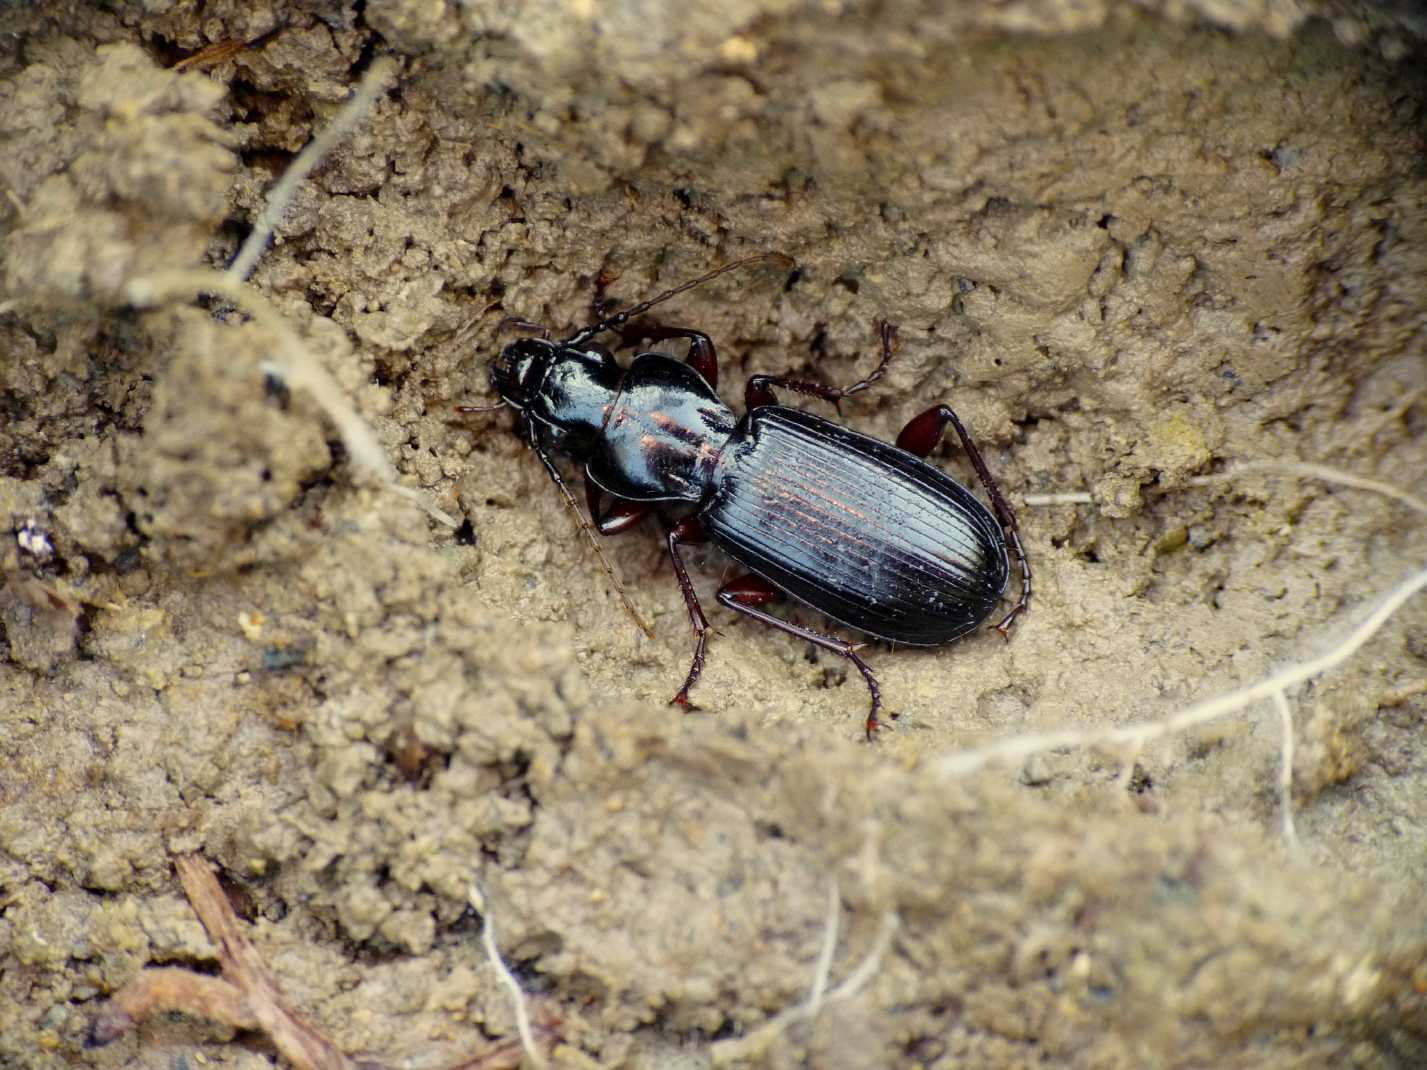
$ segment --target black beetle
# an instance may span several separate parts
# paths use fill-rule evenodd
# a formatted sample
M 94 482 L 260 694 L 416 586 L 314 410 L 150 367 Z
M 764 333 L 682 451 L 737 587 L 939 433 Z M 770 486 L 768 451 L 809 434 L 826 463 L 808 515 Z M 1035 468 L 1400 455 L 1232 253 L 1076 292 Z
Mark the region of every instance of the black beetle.
M 489 373 L 500 403 L 460 409 L 474 413 L 508 405 L 518 411 L 520 431 L 569 501 L 573 501 L 551 456 L 562 453 L 583 466 L 589 515 L 603 536 L 626 532 L 663 502 L 693 509 L 667 529 L 668 549 L 696 633 L 692 666 L 673 703 L 688 708 L 688 693 L 702 673 L 709 627 L 680 556 L 680 545 L 710 541 L 750 570 L 718 590 L 719 603 L 851 660 L 870 687 L 869 740 L 879 728 L 880 688 L 855 644 L 793 624 L 758 608 L 781 595 L 791 596 L 841 624 L 882 640 L 919 646 L 945 644 L 975 629 L 995 609 L 1009 578 L 1008 542 L 1016 556 L 1023 579 L 1021 598 L 997 627 L 1004 637 L 1029 602 L 1033 582 L 1015 518 L 967 431 L 949 406 L 936 405 L 907 423 L 892 446 L 805 411 L 776 404 L 775 387 L 837 402 L 882 378 L 894 349 L 895 327 L 880 322 L 882 359 L 871 375 L 844 389 L 790 377 L 755 375 L 746 382 L 744 417 L 738 418 L 716 393 L 718 366 L 712 339 L 699 330 L 663 327 L 627 331 L 634 339 L 688 339 L 691 348 L 685 362 L 660 352 L 640 352 L 626 370 L 594 336 L 618 330 L 656 304 L 764 255 L 737 261 L 586 327 L 563 341 L 551 341 L 548 329 L 520 320 L 506 321 L 539 333 L 505 346 Z M 990 510 L 970 491 L 924 459 L 939 443 L 948 424 L 954 428 L 993 504 Z

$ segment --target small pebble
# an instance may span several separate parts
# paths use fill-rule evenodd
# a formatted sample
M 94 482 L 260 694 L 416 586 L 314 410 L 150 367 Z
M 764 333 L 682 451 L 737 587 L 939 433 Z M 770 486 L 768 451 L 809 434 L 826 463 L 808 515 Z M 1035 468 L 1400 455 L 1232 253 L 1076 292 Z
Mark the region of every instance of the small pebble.
M 1049 763 L 1043 755 L 1033 755 L 1025 763 L 1020 774 L 1020 782 L 1027 786 L 1040 786 L 1053 781 L 1054 775 Z

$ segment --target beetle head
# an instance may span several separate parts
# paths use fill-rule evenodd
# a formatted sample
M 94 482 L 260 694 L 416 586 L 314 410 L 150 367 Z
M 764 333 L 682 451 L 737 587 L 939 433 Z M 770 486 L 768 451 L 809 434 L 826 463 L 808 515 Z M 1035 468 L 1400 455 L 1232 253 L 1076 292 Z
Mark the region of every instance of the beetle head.
M 505 403 L 518 409 L 526 409 L 538 392 L 549 370 L 557 348 L 551 341 L 539 338 L 524 338 L 507 345 L 492 364 L 490 374 L 493 389 Z

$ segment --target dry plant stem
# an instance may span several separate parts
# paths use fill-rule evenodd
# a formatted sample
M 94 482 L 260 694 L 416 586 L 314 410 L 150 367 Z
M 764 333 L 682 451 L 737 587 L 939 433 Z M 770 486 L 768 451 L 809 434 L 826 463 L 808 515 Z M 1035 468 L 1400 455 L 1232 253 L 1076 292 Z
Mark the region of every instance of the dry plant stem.
M 104 1045 L 118 1038 L 155 1013 L 180 1012 L 222 1023 L 238 1029 L 255 1029 L 259 1026 L 243 993 L 228 981 L 197 974 L 180 968 L 152 968 L 144 971 L 135 980 L 116 993 L 93 1023 L 90 1033 L 91 1045 Z
M 240 53 L 250 47 L 249 43 L 240 39 L 229 38 L 220 40 L 177 62 L 171 68 L 175 73 L 191 69 L 201 69 L 216 65 Z
M 147 307 L 178 299 L 192 299 L 205 292 L 216 295 L 243 309 L 275 338 L 280 361 L 274 370 L 290 387 L 307 389 L 333 422 L 355 465 L 399 494 L 418 503 L 431 516 L 449 527 L 457 526 L 453 518 L 425 501 L 421 493 L 396 482 L 397 474 L 369 427 L 349 404 L 338 384 L 306 349 L 281 314 L 256 291 L 224 274 L 202 269 L 164 271 L 132 280 L 126 288 L 126 297 L 133 305 Z
M 1321 655 L 1285 667 L 1255 683 L 1220 696 L 1196 703 L 1160 721 L 1113 728 L 1071 729 L 1031 734 L 941 756 L 932 762 L 930 768 L 938 777 L 966 776 L 995 761 L 1019 762 L 1032 754 L 1061 747 L 1085 746 L 1100 743 L 1141 744 L 1183 733 L 1189 729 L 1237 711 L 1338 666 L 1365 644 L 1408 599 L 1427 586 L 1427 568 L 1409 577 L 1386 595 L 1346 637 Z
M 236 283 L 246 279 L 265 250 L 268 242 L 302 181 L 309 175 L 329 152 L 362 118 L 382 91 L 397 65 L 391 57 L 383 57 L 372 63 L 355 92 L 328 125 L 320 130 L 291 163 L 269 194 L 267 202 L 252 231 L 225 273 L 229 280 Z
M 209 864 L 197 856 L 179 858 L 175 865 L 187 896 L 216 949 L 223 976 L 217 978 L 178 968 L 147 969 L 115 995 L 96 1018 L 90 1030 L 90 1042 L 98 1046 L 116 1040 L 149 1016 L 162 1012 L 178 1012 L 219 1022 L 234 1028 L 263 1031 L 281 1054 L 297 1070 L 383 1070 L 387 1063 L 364 1059 L 359 1062 L 350 1058 L 288 1006 L 279 985 L 248 938 Z M 478 1054 L 452 1065 L 448 1070 L 515 1070 L 527 1056 L 538 1066 L 545 1066 L 534 1043 L 522 1003 L 518 1015 L 524 1025 L 519 1042 L 502 1041 L 484 1048 Z M 498 963 L 491 940 L 486 949 Z M 504 970 L 504 978 L 514 985 L 514 979 Z
M 401 495 L 416 502 L 435 519 L 449 527 L 457 527 L 456 520 L 426 501 L 421 493 L 398 484 L 396 473 L 369 428 L 347 401 L 337 384 L 311 355 L 272 306 L 243 283 L 259 259 L 300 184 L 336 144 L 364 116 L 395 70 L 397 61 L 385 56 L 372 63 L 358 88 L 332 121 L 309 142 L 275 185 L 253 229 L 226 272 L 220 274 L 203 270 L 161 272 L 129 282 L 127 296 L 134 305 L 151 305 L 167 300 L 196 297 L 201 293 L 213 293 L 242 308 L 276 337 L 283 360 L 274 370 L 289 386 L 308 389 L 335 425 L 354 462 Z
M 1039 507 L 1072 504 L 1094 504 L 1094 496 L 1088 492 L 1065 492 L 1061 493 L 1029 494 L 1023 496 L 1024 504 L 1029 507 Z
M 1273 701 L 1281 722 L 1282 740 L 1280 779 L 1280 794 L 1284 837 L 1292 849 L 1298 846 L 1292 804 L 1292 792 L 1294 737 L 1294 725 L 1291 708 L 1285 691 L 1281 689 L 1273 692 Z
M 176 867 L 185 892 L 216 949 L 222 972 L 221 979 L 175 969 L 147 970 L 117 994 L 95 1023 L 91 1033 L 94 1043 L 106 1043 L 122 1035 L 146 1015 L 162 1010 L 178 1011 L 210 1018 L 236 1028 L 259 1029 L 268 1035 L 281 1054 L 299 1070 L 355 1070 L 355 1064 L 287 1005 L 279 986 L 246 936 L 211 868 L 205 861 L 193 856 L 177 859 Z
M 736 1062 L 758 1058 L 776 1038 L 798 1022 L 811 1019 L 826 1005 L 851 998 L 859 994 L 876 974 L 900 924 L 900 919 L 895 912 L 890 911 L 883 915 L 879 930 L 868 953 L 847 977 L 814 1006 L 812 1000 L 784 1010 L 744 1037 L 714 1043 L 710 1049 L 713 1066 L 723 1066 Z
M 1397 707 L 1402 705 L 1412 698 L 1427 692 L 1427 679 L 1421 679 L 1395 689 L 1383 695 L 1379 704 L 1381 708 Z
M 546 1061 L 535 1041 L 526 1004 L 526 995 L 500 955 L 495 939 L 494 924 L 485 896 L 478 886 L 473 885 L 469 894 L 470 903 L 483 917 L 482 940 L 489 961 L 501 982 L 509 991 L 521 1046 L 525 1054 L 532 1064 L 541 1069 L 546 1065 Z

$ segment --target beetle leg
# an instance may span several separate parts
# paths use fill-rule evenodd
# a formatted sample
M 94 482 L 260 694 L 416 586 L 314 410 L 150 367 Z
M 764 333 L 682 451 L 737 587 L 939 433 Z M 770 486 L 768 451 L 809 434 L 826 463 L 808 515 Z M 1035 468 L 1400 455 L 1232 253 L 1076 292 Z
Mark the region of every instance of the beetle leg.
M 869 375 L 845 388 L 835 387 L 800 378 L 756 375 L 749 379 L 745 389 L 745 406 L 749 409 L 777 403 L 773 388 L 782 388 L 829 401 L 840 411 L 840 400 L 866 389 L 884 376 L 895 349 L 896 326 L 887 321 L 878 321 L 877 326 L 881 342 L 882 354 L 879 363 Z
M 972 465 L 991 499 L 994 512 L 1002 527 L 1005 538 L 1015 555 L 1023 578 L 1022 591 L 1018 602 L 997 626 L 997 630 L 1007 639 L 1014 620 L 1028 608 L 1032 592 L 1032 574 L 1020 536 L 1015 516 L 986 465 L 978 448 L 952 409 L 945 405 L 937 405 L 927 410 L 909 422 L 897 437 L 896 446 L 925 459 L 941 440 L 948 424 L 954 428 Z
M 604 553 L 585 519 L 579 510 L 577 502 L 550 455 L 537 426 L 522 409 L 520 415 L 520 430 L 536 454 L 570 510 L 579 529 L 588 540 L 627 612 L 638 628 L 650 639 L 654 639 L 654 633 L 640 615 L 628 597 L 613 567 Z
M 602 508 L 603 490 L 591 479 L 586 477 L 584 481 L 587 506 L 590 518 L 596 529 L 602 536 L 615 536 L 633 528 L 654 510 L 653 503 L 631 501 L 612 496 L 612 503 L 607 513 Z
M 696 331 L 686 331 L 691 346 L 686 361 L 711 387 L 716 388 L 718 381 L 718 360 L 712 341 L 705 333 Z
M 608 272 L 602 268 L 596 274 L 594 278 L 591 296 L 591 309 L 593 317 L 596 321 L 600 320 L 614 302 L 606 296 L 609 286 L 618 280 L 619 276 Z
M 878 714 L 881 708 L 880 686 L 870 668 L 857 652 L 858 645 L 802 627 L 755 607 L 779 596 L 780 592 L 765 580 L 752 574 L 734 580 L 718 591 L 717 598 L 722 605 L 848 659 L 857 667 L 869 689 L 871 704 L 865 727 L 867 740 L 871 742 L 882 725 Z
M 733 599 L 743 606 L 761 606 L 782 597 L 783 593 L 769 581 L 751 572 L 736 577 L 721 587 L 717 593 L 717 597 L 722 600 L 726 597 Z
M 704 332 L 687 328 L 650 325 L 621 329 L 620 334 L 625 343 L 632 343 L 644 339 L 659 341 L 674 338 L 687 338 L 690 344 L 689 351 L 685 362 L 703 377 L 711 387 L 717 387 L 718 377 L 718 365 L 717 356 L 711 338 Z
M 707 536 L 696 515 L 691 515 L 674 524 L 668 532 L 667 543 L 677 580 L 686 603 L 695 637 L 695 645 L 691 667 L 685 681 L 670 703 L 686 710 L 690 708 L 688 693 L 697 681 L 704 667 L 707 634 L 711 630 L 703 612 L 678 550 L 679 545 L 707 542 Z
M 1015 619 L 1028 609 L 1032 591 L 1032 577 L 1028 560 L 1018 530 L 1013 527 L 1004 531 L 1016 557 L 1023 576 L 1022 591 L 1017 603 L 1007 615 L 996 627 L 1005 639 L 1009 640 L 1009 633 Z

